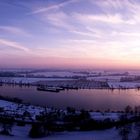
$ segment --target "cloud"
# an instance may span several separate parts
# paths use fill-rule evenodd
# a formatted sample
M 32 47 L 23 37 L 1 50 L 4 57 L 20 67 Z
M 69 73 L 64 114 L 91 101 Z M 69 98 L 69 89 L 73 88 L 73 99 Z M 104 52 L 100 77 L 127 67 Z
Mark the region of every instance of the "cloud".
M 29 36 L 31 35 L 24 30 L 20 28 L 11 26 L 0 26 L 0 32 L 3 32 L 15 34 L 20 35 Z
M 51 10 L 59 9 L 60 8 L 72 3 L 74 3 L 78 0 L 68 0 L 66 1 L 52 5 L 45 7 L 40 8 L 35 10 L 28 14 L 31 15 L 29 14 L 33 15 L 31 14 L 37 14 L 50 11 Z
M 96 38 L 100 38 L 101 36 L 99 34 L 95 34 L 94 32 L 80 31 L 76 30 L 70 30 L 71 33 L 77 34 L 81 36 L 92 37 Z
M 71 24 L 70 23 L 70 15 L 68 15 L 65 13 L 61 11 L 52 13 L 45 14 L 43 13 L 41 17 L 41 19 L 47 23 L 51 24 L 53 26 L 61 28 L 68 29 L 69 30 L 74 28 L 75 27 Z
M 128 20 L 123 19 L 122 15 L 118 14 L 111 15 L 110 13 L 109 15 L 103 14 L 97 15 L 91 14 L 87 14 L 75 13 L 73 16 L 78 20 L 82 22 L 82 23 L 91 24 L 99 23 L 114 24 L 131 24 L 135 23 L 133 21 L 128 19 Z
M 64 42 L 76 43 L 80 44 L 82 43 L 89 44 L 93 44 L 97 42 L 95 40 L 85 39 L 80 40 L 82 39 L 77 40 L 79 39 L 69 39 L 71 40 L 61 41 Z
M 19 50 L 26 51 L 24 52 L 29 52 L 29 49 L 26 47 L 25 47 L 22 45 L 16 42 L 7 40 L 5 39 L 0 39 L 0 46 L 4 46 L 12 48 Z
M 117 28 L 123 27 L 130 26 L 134 25 L 136 21 L 130 18 L 126 19 L 123 17 L 123 13 L 113 13 L 115 14 L 109 13 L 96 14 L 92 13 L 80 13 L 75 11 L 71 11 L 69 14 L 60 10 L 56 10 L 58 11 L 47 12 L 49 13 L 44 12 L 39 15 L 38 18 L 42 20 L 44 22 L 51 25 L 54 28 L 56 28 L 63 32 L 65 30 L 63 30 L 64 28 L 67 32 L 75 34 L 78 36 L 98 38 L 103 38 L 104 34 L 106 36 L 107 33 L 111 33 L 115 31 L 115 32 L 119 32 L 119 30 Z M 105 4 L 100 3 L 101 7 Z M 119 3 L 118 5 L 117 3 L 118 7 L 120 7 Z M 108 4 L 109 5 L 107 1 L 106 3 Z M 115 7 L 115 4 L 112 2 L 113 3 Z M 125 34 L 126 33 L 122 34 L 125 35 Z M 115 2 L 118 3 L 120 2 Z M 117 9 L 117 6 L 116 7 Z
M 104 0 L 94 1 L 90 0 L 91 2 L 91 3 L 95 4 L 96 2 L 97 6 L 98 6 L 102 9 L 103 13 L 103 14 L 110 15 L 120 14 L 124 20 L 128 21 L 132 24 L 135 24 L 140 23 L 139 15 L 140 11 L 140 2 L 137 0 L 122 0 L 124 1 L 120 0 Z

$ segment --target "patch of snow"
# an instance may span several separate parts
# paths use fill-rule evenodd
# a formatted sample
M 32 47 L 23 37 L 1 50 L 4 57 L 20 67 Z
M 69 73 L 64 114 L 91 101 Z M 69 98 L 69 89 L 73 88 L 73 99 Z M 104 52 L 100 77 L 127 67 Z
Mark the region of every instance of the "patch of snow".
M 109 87 L 112 88 L 136 88 L 140 86 L 140 83 L 134 82 L 108 82 Z

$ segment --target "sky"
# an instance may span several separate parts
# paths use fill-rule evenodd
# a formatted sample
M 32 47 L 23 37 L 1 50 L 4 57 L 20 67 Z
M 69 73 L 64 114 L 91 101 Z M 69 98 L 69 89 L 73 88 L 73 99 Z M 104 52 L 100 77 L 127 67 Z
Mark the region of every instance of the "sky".
M 70 68 L 92 68 L 107 69 L 111 68 L 116 69 L 140 69 L 140 0 L 0 0 L 0 67 L 5 68 Z

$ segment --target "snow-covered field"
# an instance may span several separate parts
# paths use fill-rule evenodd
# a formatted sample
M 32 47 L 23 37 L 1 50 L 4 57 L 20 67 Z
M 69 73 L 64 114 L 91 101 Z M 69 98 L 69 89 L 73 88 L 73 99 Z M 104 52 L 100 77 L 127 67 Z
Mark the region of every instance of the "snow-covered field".
M 39 106 L 35 106 L 26 104 L 19 104 L 7 101 L 1 100 L 0 101 L 0 107 L 4 108 L 5 113 L 9 114 L 10 115 L 14 115 L 16 114 L 23 115 L 25 111 L 27 111 L 31 114 L 31 118 L 27 118 L 26 117 L 27 121 L 35 120 L 35 116 L 40 114 L 40 112 L 44 111 L 44 108 Z M 0 114 L 4 114 L 2 113 L 0 113 Z M 20 119 L 19 117 L 18 119 Z
M 36 138 L 36 140 L 106 140 L 104 139 L 109 140 L 121 140 L 121 138 L 119 136 L 117 131 L 115 130 L 117 129 L 108 129 L 110 130 L 95 131 L 79 132 L 65 132 L 53 133 L 53 134 L 43 138 Z M 29 126 L 23 127 L 18 127 L 16 126 L 13 130 L 14 136 L 4 136 L 0 135 L 0 140 L 25 140 L 32 139 L 28 137 L 28 134 Z
M 113 128 L 111 129 L 96 131 L 89 131 L 83 132 L 85 131 L 79 132 L 81 131 L 73 132 L 66 132 L 68 131 L 62 132 L 53 132 L 52 134 L 40 139 L 41 140 L 106 140 L 121 140 L 122 138 L 119 133 L 120 130 L 115 129 L 117 128 Z M 11 116 L 16 114 L 21 115 L 23 115 L 25 111 L 29 112 L 31 116 L 30 117 L 26 117 L 25 116 L 24 121 L 28 122 L 35 121 L 35 116 L 40 114 L 40 112 L 44 111 L 51 112 L 56 111 L 56 109 L 40 107 L 41 106 L 36 106 L 24 104 L 19 104 L 7 101 L 1 100 L 0 101 L 0 108 L 1 106 L 4 110 L 4 113 Z M 31 128 L 31 125 L 27 124 L 24 126 L 17 126 L 15 125 L 13 126 L 11 134 L 15 135 L 13 136 L 6 136 L 0 135 L 0 140 L 24 140 L 31 139 L 28 135 Z M 90 116 L 95 120 L 100 121 L 102 121 L 109 118 L 110 119 L 115 121 L 119 120 L 119 116 L 123 113 L 107 112 L 90 112 Z M 65 110 L 60 110 L 64 113 L 67 113 L 67 111 Z M 134 137 L 135 135 L 136 134 L 131 134 L 132 136 Z M 0 112 L 0 116 L 1 114 L 2 116 L 3 112 Z M 79 111 L 76 111 L 76 113 L 79 113 Z M 16 119 L 18 120 L 17 117 Z M 130 116 L 131 118 L 131 115 Z M 33 119 L 30 119 L 31 118 Z
M 140 87 L 140 83 L 136 82 L 108 82 L 109 87 L 112 88 L 117 88 L 115 89 L 124 88 L 128 88 L 128 89 L 132 88 L 136 88 Z
M 107 113 L 95 112 L 91 112 L 90 114 L 92 119 L 93 118 L 95 120 L 104 120 L 109 118 L 109 119 L 117 121 L 118 119 L 119 121 L 119 115 L 121 115 L 121 112 L 120 114 L 118 113 Z
M 122 130 L 126 128 L 124 127 L 123 127 L 119 129 L 114 128 L 106 130 L 95 131 L 91 131 L 73 132 L 66 132 L 68 131 L 62 132 L 56 132 L 52 134 L 42 138 L 36 138 L 36 140 L 121 140 L 125 138 L 123 137 L 127 138 L 125 140 L 129 139 L 132 140 L 139 140 L 140 138 L 138 135 L 139 135 L 139 127 L 137 128 L 134 127 L 136 126 L 130 126 L 132 125 L 128 126 L 127 127 L 128 131 L 129 130 L 127 134 L 123 134 L 126 136 L 122 136 L 124 135 L 120 133 L 124 131 Z M 0 140 L 28 140 L 33 139 L 28 137 L 28 134 L 30 127 L 31 126 L 27 125 L 24 127 L 15 126 L 12 131 L 12 134 L 13 132 L 14 136 L 6 136 L 0 135 Z
M 54 81 L 61 80 L 65 80 L 65 78 L 33 78 L 19 77 L 0 77 L 0 81 L 7 83 L 6 82 L 16 83 L 14 82 L 19 83 L 30 83 L 30 84 L 35 82 L 42 81 Z M 73 80 L 71 79 L 66 79 L 69 80 Z
M 108 139 L 109 140 L 114 139 L 118 140 L 118 135 L 114 128 L 109 130 L 99 131 L 80 132 L 64 132 L 54 133 L 44 138 L 40 138 L 40 139 L 45 140 L 72 140 L 70 139 L 77 140 L 88 140 L 92 139 L 99 140 L 104 140 L 104 138 Z M 26 111 L 27 111 L 31 114 L 32 120 L 35 120 L 35 116 L 39 114 L 42 111 L 44 111 L 44 108 L 42 107 L 30 105 L 21 104 L 17 104 L 12 102 L 1 100 L 0 101 L 0 107 L 3 107 L 5 111 L 5 113 L 10 115 L 17 114 L 21 115 Z M 4 136 L 0 135 L 0 140 L 22 140 L 29 139 L 28 134 L 31 127 L 30 125 L 22 126 L 18 126 L 14 125 L 12 129 L 12 134 L 15 136 Z M 90 114 L 92 118 L 93 118 L 96 120 L 103 120 L 107 118 L 110 118 L 116 120 L 118 119 L 118 114 L 116 113 L 105 113 L 95 112 L 91 112 Z M 32 121 L 28 119 L 26 116 L 25 121 Z M 53 110 L 47 108 L 48 112 Z M 2 114 L 1 112 L 0 114 Z
M 102 81 L 109 81 L 112 82 L 110 81 L 115 82 L 121 81 L 119 80 L 124 76 L 99 76 L 97 77 L 90 77 L 86 78 L 89 80 Z
M 140 74 L 140 72 L 138 71 L 127 71 L 129 72 L 121 71 L 113 71 L 89 70 L 81 71 L 83 70 L 75 71 L 74 70 L 68 71 L 69 70 L 61 71 L 58 70 L 46 71 L 32 71 L 30 69 L 29 73 L 24 70 L 22 71 L 21 69 L 21 76 L 22 74 L 26 77 L 0 77 L 0 81 L 10 83 L 22 83 L 26 84 L 30 83 L 30 84 L 41 81 L 51 81 L 70 80 L 74 80 L 73 77 L 78 76 L 79 78 L 83 78 L 83 77 L 90 81 L 108 82 L 109 86 L 112 88 L 138 88 L 136 87 L 140 86 L 140 82 L 137 81 L 137 83 L 135 80 L 131 82 L 120 82 L 121 78 L 135 78 L 136 74 L 138 77 Z M 20 73 L 19 69 L 17 72 L 19 72 L 16 74 L 20 74 Z M 38 78 L 42 76 L 42 77 L 44 76 L 44 78 L 40 78 Z M 45 78 L 45 77 L 51 77 L 49 78 Z M 13 70 L 14 73 L 16 71 L 14 70 Z M 12 70 L 10 71 L 12 72 Z M 2 70 L 1 72 L 3 72 Z M 90 85 L 90 82 L 89 83 Z
M 12 114 L 10 115 L 17 113 L 15 114 L 23 115 L 24 112 L 27 111 L 31 114 L 32 119 L 35 120 L 35 116 L 40 114 L 41 112 L 45 111 L 49 112 L 54 111 L 52 110 L 54 109 L 48 108 L 46 108 L 38 106 L 31 105 L 25 104 L 19 104 L 7 101 L 1 100 L 0 101 L 0 107 L 3 107 L 5 112 L 9 114 Z M 120 114 L 118 113 L 113 113 L 107 112 L 103 113 L 99 112 L 90 112 L 91 118 L 93 118 L 95 120 L 104 120 L 108 118 L 112 119 L 110 120 L 115 120 L 115 121 L 119 119 Z M 67 112 L 65 110 L 61 110 L 65 113 Z M 28 118 L 27 117 L 27 121 L 31 121 L 29 120 L 28 119 L 30 118 Z M 79 113 L 78 111 L 77 113 Z M 54 110 L 55 111 L 55 108 Z
M 52 77 L 57 76 L 64 77 L 67 76 L 65 77 L 79 76 L 86 76 L 86 74 L 80 73 L 70 72 L 64 71 L 66 72 L 60 71 L 52 72 L 54 71 L 50 72 L 42 72 L 30 73 L 33 74 L 35 76 L 44 75 L 42 76 Z
M 39 138 L 42 140 L 120 140 L 122 139 L 119 134 L 118 130 L 114 128 L 111 129 L 99 131 L 78 132 L 58 132 L 48 136 L 44 138 Z M 107 74 L 113 74 L 113 72 L 104 73 L 107 75 L 103 75 L 96 77 L 90 77 L 86 74 L 70 72 L 38 72 L 36 73 L 30 73 L 35 76 L 44 75 L 44 76 L 53 77 L 58 76 L 62 77 L 83 76 L 87 76 L 88 81 L 89 80 L 102 81 L 107 81 L 111 89 L 112 88 L 135 88 L 140 87 L 140 83 L 138 82 L 120 82 L 120 79 L 124 76 L 110 76 Z M 0 100 L 0 107 L 4 108 L 5 113 L 11 115 L 11 116 L 17 114 L 22 116 L 25 112 L 26 111 L 30 113 L 31 117 L 26 117 L 25 120 L 26 121 L 30 122 L 35 120 L 36 115 L 38 115 L 42 112 L 48 110 L 46 111 L 50 112 L 53 110 L 50 108 L 45 108 L 38 106 L 29 105 L 23 104 L 17 104 L 12 102 Z M 30 125 L 27 125 L 23 127 L 19 126 L 14 126 L 12 130 L 12 134 L 15 136 L 4 136 L 0 135 L 0 140 L 23 140 L 32 139 L 27 136 L 31 127 Z M 7 82 L 12 82 L 21 83 L 19 82 L 26 83 L 33 83 L 39 81 L 43 81 L 48 80 L 46 81 L 59 80 L 66 80 L 63 78 L 33 78 L 19 77 L 21 78 L 13 77 L 15 78 L 0 77 L 0 81 Z M 115 121 L 119 120 L 121 113 L 113 113 L 107 112 L 109 113 L 95 112 L 90 112 L 91 118 L 102 121 L 109 118 L 110 119 Z M 130 75 L 140 75 L 140 71 L 134 72 L 130 71 Z M 67 111 L 63 110 L 62 111 L 66 113 L 66 112 Z M 135 133 L 131 135 L 135 136 Z M 0 114 L 3 114 L 2 111 Z M 18 118 L 16 119 L 20 119 L 22 118 Z M 73 79 L 68 79 L 71 80 Z

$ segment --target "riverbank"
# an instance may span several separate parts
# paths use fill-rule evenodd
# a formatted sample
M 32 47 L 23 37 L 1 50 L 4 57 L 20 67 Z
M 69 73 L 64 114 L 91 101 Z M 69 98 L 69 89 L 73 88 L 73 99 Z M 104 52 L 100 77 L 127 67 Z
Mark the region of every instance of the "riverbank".
M 11 98 L 15 97 L 19 99 L 22 99 L 23 102 L 30 103 L 34 105 L 46 106 L 52 108 L 50 107 L 54 107 L 58 109 L 66 109 L 68 106 L 73 107 L 77 110 L 85 109 L 91 111 L 89 110 L 97 111 L 95 110 L 105 111 L 109 109 L 111 110 L 109 111 L 122 111 L 128 104 L 132 107 L 138 106 L 140 101 L 140 91 L 135 89 L 121 90 L 113 89 L 115 90 L 103 89 L 89 89 L 67 90 L 63 90 L 58 93 L 45 91 L 38 91 L 35 86 L 29 86 L 31 87 L 25 86 L 21 86 L 23 87 L 18 86 L 2 85 L 4 86 L 0 86 L 0 95 L 9 97 Z
M 12 129 L 18 126 L 19 127 L 20 126 L 24 128 L 28 127 L 28 131 L 27 135 L 34 138 L 37 137 L 41 137 L 48 136 L 48 133 L 49 134 L 53 135 L 54 131 L 56 133 L 61 132 L 60 134 L 64 133 L 64 131 L 75 131 L 74 133 L 78 132 L 79 133 L 78 131 L 82 131 L 81 135 L 83 131 L 95 130 L 93 131 L 99 130 L 103 130 L 125 125 L 133 122 L 137 122 L 140 120 L 140 116 L 139 107 L 135 108 L 135 111 L 129 106 L 126 107 L 125 112 L 91 112 L 83 110 L 78 111 L 73 108 L 67 108 L 67 110 L 59 110 L 59 109 L 43 107 L 26 104 L 20 103 L 16 103 L 8 101 L 0 100 L 0 121 L 2 125 L 1 126 L 5 125 L 10 124 Z M 17 135 L 14 131 L 8 132 L 13 135 Z M 1 127 L 2 131 L 3 127 Z M 43 130 L 42 128 L 43 125 Z M 10 136 L 13 137 L 15 136 Z
M 118 133 L 119 132 L 115 130 L 117 129 L 112 128 L 114 129 L 110 129 L 101 131 L 90 131 L 86 132 L 88 131 L 82 132 L 70 132 L 64 131 L 66 132 L 53 133 L 53 134 L 43 138 L 36 138 L 36 140 L 95 140 L 93 139 L 98 140 L 105 140 L 103 139 L 112 140 L 121 140 L 121 138 Z M 26 128 L 20 127 L 15 127 L 13 130 L 13 132 L 15 135 L 11 137 L 12 136 L 4 136 L 0 135 L 0 139 L 5 140 L 28 140 L 32 139 L 28 137 L 28 131 L 29 129 L 27 125 Z

